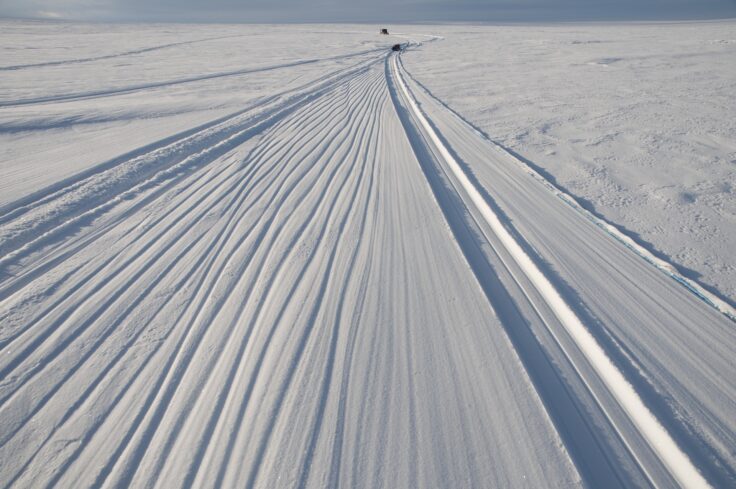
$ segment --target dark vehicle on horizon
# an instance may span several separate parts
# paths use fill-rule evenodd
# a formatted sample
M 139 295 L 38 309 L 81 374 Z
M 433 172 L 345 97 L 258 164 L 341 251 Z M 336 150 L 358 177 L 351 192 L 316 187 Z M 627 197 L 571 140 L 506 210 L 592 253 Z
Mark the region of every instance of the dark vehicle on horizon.
M 391 49 L 393 50 L 391 51 L 401 51 L 402 47 L 401 48 L 401 44 L 394 44 Z

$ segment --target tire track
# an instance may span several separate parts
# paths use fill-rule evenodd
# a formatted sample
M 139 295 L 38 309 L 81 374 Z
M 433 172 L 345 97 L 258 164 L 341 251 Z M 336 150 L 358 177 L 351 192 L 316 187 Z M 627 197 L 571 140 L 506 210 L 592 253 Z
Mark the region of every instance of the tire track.
M 329 61 L 342 60 L 383 52 L 385 50 L 378 48 L 341 55 L 323 58 L 304 59 L 290 62 L 255 68 L 250 68 L 210 74 L 152 83 L 135 85 L 114 89 L 109 89 L 32 98 L 8 100 L 0 100 L 0 107 L 13 107 L 42 104 L 66 102 L 122 95 L 148 90 L 181 85 L 190 83 L 245 75 L 301 66 Z
M 220 392 L 225 393 L 229 392 L 232 384 L 232 378 L 235 374 L 235 370 L 231 370 L 229 375 L 231 380 L 224 382 L 225 387 L 220 389 Z M 238 358 L 242 357 L 242 353 L 248 345 L 248 339 L 250 335 L 249 333 L 244 336 L 244 340 L 239 354 L 234 357 Z M 166 448 L 160 452 L 166 454 L 171 453 L 180 453 L 179 451 Z M 171 430 L 167 430 L 167 432 L 177 434 L 181 432 L 177 427 Z M 187 464 L 191 467 L 197 467 L 199 463 Z M 216 381 L 214 385 L 222 386 L 224 384 Z M 221 358 L 232 358 L 232 355 L 225 355 Z M 330 156 L 327 161 L 332 161 L 335 156 Z M 235 361 L 232 366 L 236 367 L 239 362 Z M 186 434 L 188 430 L 182 430 L 181 433 Z M 189 477 L 193 477 L 194 473 L 190 473 Z M 198 433 L 195 439 L 200 439 Z M 170 478 L 164 475 L 164 479 L 168 479 Z M 206 381 L 210 384 L 214 383 L 210 381 Z M 208 406 L 205 410 L 210 411 Z M 288 260 L 287 256 L 284 261 Z M 185 446 L 188 445 L 185 441 Z M 218 409 L 214 411 L 217 413 Z
M 305 104 L 330 90 L 335 84 L 374 64 L 375 59 L 340 74 L 336 79 L 292 97 L 259 115 L 248 117 L 247 110 L 218 123 L 218 127 L 206 129 L 177 143 L 153 151 L 89 177 L 32 206 L 21 217 L 14 211 L 13 220 L 0 225 L 0 231 L 6 237 L 0 245 L 0 253 L 5 254 L 0 260 L 0 270 L 22 257 L 77 229 L 80 221 L 87 222 L 153 185 L 159 185 L 172 178 L 183 175 L 191 168 L 207 165 Z M 8 294 L 5 286 L 0 294 Z
M 79 179 L 47 198 L 8 210 L 0 227 L 43 214 L 37 206 L 63 204 L 64 223 L 49 223 L 47 244 L 30 231 L 11 248 L 19 253 L 4 264 L 18 274 L 0 282 L 3 327 L 0 397 L 0 473 L 5 487 L 274 487 L 515 485 L 530 475 L 529 484 L 568 486 L 578 482 L 541 404 L 527 386 L 492 309 L 468 272 L 408 142 L 392 102 L 395 95 L 384 53 L 351 66 L 255 108 L 139 153 L 151 162 L 137 176 L 126 158 L 107 169 L 120 169 L 121 184 L 107 194 L 94 192 L 93 180 Z M 98 200 L 91 215 L 84 217 L 84 195 Z M 175 157 L 155 150 L 178 144 Z
M 210 41 L 241 37 L 246 37 L 247 34 L 235 35 L 212 37 L 187 41 L 171 43 L 111 54 L 85 58 L 70 59 L 18 65 L 1 66 L 0 71 L 12 71 L 24 69 L 62 65 L 84 63 L 135 55 L 165 49 L 172 47 L 187 45 Z
M 145 452 L 141 449 L 137 449 L 133 452 L 140 454 L 137 456 L 141 456 Z M 264 248 L 269 249 L 273 246 L 263 243 L 259 248 Z M 254 272 L 255 277 L 256 276 L 260 275 L 262 268 L 260 268 Z M 135 461 L 125 465 L 128 465 L 133 467 L 137 466 L 136 465 Z M 184 361 L 180 362 L 184 365 L 188 365 L 190 362 Z M 246 292 L 242 295 L 246 296 L 250 295 L 250 292 Z M 258 238 L 256 241 L 261 242 L 263 238 Z M 265 261 L 261 261 L 261 265 L 258 267 L 262 267 Z M 238 275 L 240 275 L 243 277 L 247 277 L 240 272 Z M 240 288 L 236 285 L 235 289 L 237 290 Z M 251 286 L 251 287 L 255 286 L 255 281 Z M 149 437 L 143 436 L 144 439 L 147 439 Z M 282 204 L 276 207 L 280 208 Z M 268 255 L 267 254 L 265 260 L 267 260 Z M 288 194 L 292 193 L 289 190 Z M 267 229 L 263 233 L 269 230 Z M 276 234 L 276 238 L 279 236 Z M 130 475 L 126 477 L 132 477 Z M 129 478 L 125 480 L 130 480 Z M 280 228 L 283 229 L 283 226 Z M 273 222 L 272 220 L 269 222 Z M 199 341 L 196 342 L 199 343 Z M 153 417 L 156 418 L 156 416 Z M 268 206 L 271 207 L 273 206 Z
M 125 264 L 119 269 L 123 269 L 131 267 L 134 269 L 139 269 L 146 268 L 146 266 L 142 266 L 133 262 L 130 262 Z M 330 117 L 330 111 L 318 111 L 318 115 L 324 120 Z M 148 243 L 149 246 L 156 248 L 161 248 L 165 250 L 166 246 L 162 246 L 162 243 L 155 242 Z M 134 288 L 134 283 L 130 283 L 125 285 L 120 289 L 127 289 Z M 161 255 L 159 255 L 148 261 L 154 263 L 161 259 Z M 159 233 L 158 238 L 160 239 L 165 233 L 170 228 L 165 228 L 165 232 Z M 179 237 L 187 233 L 187 227 L 180 232 Z M 202 198 L 201 198 L 191 206 L 193 208 L 201 202 Z M 52 391 L 46 398 L 46 400 L 52 396 L 56 391 Z M 64 348 L 59 348 L 59 352 L 66 348 L 69 345 L 64 345 Z M 140 296 L 141 300 L 146 296 L 146 292 Z M 97 313 L 92 315 L 93 317 L 97 317 L 100 311 Z M 172 269 L 175 262 L 170 265 L 169 269 Z M 156 225 L 148 228 L 151 229 L 156 229 Z M 221 196 L 215 203 L 219 202 L 222 198 Z M 206 208 L 203 212 L 207 212 L 210 208 Z M 182 207 L 178 205 L 175 208 L 180 209 Z M 173 238 L 172 242 L 175 241 L 179 238 Z M 192 192 L 193 195 L 195 195 L 199 192 Z M 95 352 L 95 348 L 94 348 L 89 351 Z M 255 165 L 250 168 L 257 168 L 257 166 Z M 324 97 L 326 101 L 329 97 Z M 264 161 L 268 161 L 268 159 L 264 159 Z M 192 248 L 188 247 L 187 250 Z M 300 125 L 297 122 L 296 125 Z M 74 372 L 72 372 L 68 375 L 70 375 Z M 110 368 L 113 366 L 111 364 Z M 111 328 L 114 329 L 114 326 Z M 236 192 L 236 194 L 238 193 L 240 192 Z M 263 195 L 263 193 L 260 194 Z M 184 255 L 179 255 L 182 256 Z
M 411 96 L 402 78 L 395 56 L 392 65 L 398 89 L 410 110 L 415 121 L 421 136 L 413 136 L 416 141 L 420 138 L 439 163 L 454 189 L 468 204 L 471 213 L 478 212 L 473 217 L 481 227 L 488 226 L 482 233 L 536 314 L 593 399 L 649 483 L 653 485 L 675 483 L 688 487 L 709 487 L 707 482 L 648 409 L 627 381 L 548 280 L 540 271 L 501 222 L 496 213 L 485 200 L 444 145 Z M 636 435 L 641 436 L 659 461 L 653 463 L 651 455 L 640 449 L 638 441 L 631 441 L 632 427 L 622 424 L 620 415 L 612 414 L 610 402 L 587 377 L 584 369 L 592 369 L 620 408 L 634 428 Z M 590 364 L 583 368 L 568 351 L 558 332 L 561 328 Z M 583 464 L 589 454 L 578 453 Z M 591 472 L 590 477 L 600 477 L 599 473 Z M 521 356 L 529 354 L 522 347 Z M 428 175 L 428 179 L 436 178 Z
M 257 379 L 257 372 L 259 372 L 267 351 L 262 348 L 259 353 L 254 368 L 256 373 L 251 373 L 243 399 L 239 406 L 236 424 L 240 424 L 245 414 L 247 403 L 250 398 Z M 259 302 L 257 310 L 254 313 L 254 323 L 258 322 L 263 310 L 263 306 L 268 300 L 266 296 L 263 301 Z M 265 288 L 267 292 L 274 289 L 274 281 L 281 268 L 280 267 L 272 273 L 271 278 Z M 215 485 L 221 484 L 226 471 L 227 464 L 223 463 L 218 473 Z M 229 448 L 225 450 L 225 453 L 230 453 L 234 447 L 235 439 L 234 434 L 231 434 L 227 445 Z M 275 326 L 279 319 L 273 320 L 274 326 L 270 331 L 265 341 L 268 345 L 275 332 Z M 277 318 L 281 316 L 288 306 L 288 302 L 280 309 Z M 294 245 L 289 245 L 285 249 L 292 249 Z M 281 262 L 286 263 L 288 257 Z M 243 375 L 242 370 L 238 375 Z M 295 239 L 293 243 L 298 242 Z M 296 286 L 291 290 L 295 290 Z
M 159 233 L 150 241 L 143 246 L 146 249 L 155 249 L 159 248 L 165 250 L 167 247 L 158 242 L 171 230 L 173 226 L 178 224 L 179 219 L 175 219 L 167 226 Z M 180 230 L 178 235 L 169 239 L 169 242 L 175 242 L 187 233 L 194 225 L 197 219 L 208 212 L 216 202 L 200 212 L 200 216 L 192 219 L 189 225 Z M 114 272 L 113 277 L 123 270 L 130 268 L 134 270 L 141 270 L 146 268 L 146 266 L 133 262 L 140 257 L 134 256 L 117 268 L 118 272 Z M 130 288 L 134 284 L 131 282 L 126 284 L 121 288 L 126 289 Z M 104 311 L 104 309 L 96 311 L 93 315 L 97 316 Z M 174 208 L 180 212 L 182 206 L 180 205 Z M 102 291 L 102 295 L 109 295 L 109 291 Z M 83 304 L 79 303 L 71 309 L 75 309 Z M 153 226 L 148 229 L 160 229 L 160 227 Z M 9 371 L 3 371 L 4 376 L 8 375 Z M 201 200 L 194 203 L 193 207 L 200 203 Z M 152 260 L 147 260 L 154 263 L 158 257 Z M 95 270 L 96 276 L 100 270 Z M 41 319 L 37 317 L 34 323 Z M 20 355 L 22 357 L 25 353 Z

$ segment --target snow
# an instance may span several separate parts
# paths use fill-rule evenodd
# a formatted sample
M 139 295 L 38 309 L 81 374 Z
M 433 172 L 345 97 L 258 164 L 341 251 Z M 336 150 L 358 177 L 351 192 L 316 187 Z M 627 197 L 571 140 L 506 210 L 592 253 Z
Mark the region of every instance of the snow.
M 732 298 L 733 275 L 712 265 L 729 266 L 734 201 L 727 191 L 704 192 L 731 178 L 733 128 L 729 119 L 733 45 L 729 41 L 734 23 L 519 26 L 390 26 L 390 37 L 367 25 L 119 25 L 2 21 L 0 37 L 0 481 L 12 487 L 539 487 L 728 486 L 736 479 L 736 380 L 734 323 L 708 294 Z M 659 242 L 637 227 L 643 224 L 672 239 L 697 209 L 720 234 L 707 241 L 695 235 Z M 693 197 L 660 207 L 609 204 L 653 198 L 653 186 L 666 182 Z M 708 290 L 673 271 L 671 263 L 699 271 Z M 670 118 L 646 105 L 653 95 Z M 389 52 L 395 42 L 410 43 L 400 55 Z M 671 249 L 688 248 L 687 261 Z M 624 80 L 625 94 L 610 88 Z
M 617 225 L 656 254 L 676 264 L 687 277 L 696 279 L 735 305 L 736 301 L 736 269 L 732 250 L 736 248 L 736 164 L 736 24 L 733 20 L 708 22 L 609 24 L 604 23 L 514 26 L 457 26 L 435 30 L 446 37 L 445 42 L 428 45 L 405 60 L 407 69 L 434 94 L 494 140 L 516 152 L 553 179 L 588 208 Z
M 0 207 L 116 157 L 225 115 L 263 97 L 295 87 L 332 67 L 348 62 L 340 58 L 344 54 L 376 49 L 376 41 L 366 40 L 365 27 L 356 34 L 335 32 L 323 27 L 327 33 L 309 32 L 309 28 L 293 28 L 301 39 L 297 46 L 281 32 L 286 28 L 253 26 L 131 25 L 102 25 L 4 22 L 0 61 Z M 22 101 L 68 97 L 63 103 L 17 105 Z M 293 70 L 273 70 L 274 65 L 288 65 L 298 63 Z M 303 62 L 322 58 L 336 58 L 312 63 Z
M 692 463 L 648 409 L 634 389 L 612 362 L 572 309 L 564 300 L 549 280 L 509 232 L 497 215 L 442 142 L 417 105 L 400 76 L 397 81 L 412 110 L 458 181 L 509 254 L 551 308 L 554 314 L 573 338 L 595 370 L 624 408 L 647 440 L 680 484 L 685 487 L 709 487 Z M 394 57 L 394 69 L 398 71 L 398 65 Z

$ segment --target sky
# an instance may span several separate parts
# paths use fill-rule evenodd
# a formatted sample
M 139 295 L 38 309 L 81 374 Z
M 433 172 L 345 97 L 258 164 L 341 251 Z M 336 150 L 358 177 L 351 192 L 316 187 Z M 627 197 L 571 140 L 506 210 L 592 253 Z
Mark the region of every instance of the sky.
M 736 18 L 736 0 L 393 0 L 139 0 L 0 0 L 0 17 L 107 21 L 233 22 L 439 22 L 504 22 L 602 20 L 668 20 Z

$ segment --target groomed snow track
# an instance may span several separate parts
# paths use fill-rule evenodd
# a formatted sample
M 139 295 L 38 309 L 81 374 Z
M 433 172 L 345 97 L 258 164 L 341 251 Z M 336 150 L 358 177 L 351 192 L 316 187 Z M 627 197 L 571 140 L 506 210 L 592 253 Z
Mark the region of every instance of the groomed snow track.
M 34 196 L 4 207 L 0 218 L 0 483 L 4 487 L 645 487 L 726 487 L 734 484 L 736 369 L 731 356 L 736 340 L 732 322 L 611 236 L 413 83 L 396 55 L 367 50 L 341 57 L 344 65 L 300 86 L 98 166 Z M 91 96 L 115 96 L 103 92 L 63 98 L 23 100 L 21 104 L 68 103 Z M 245 76 L 246 70 L 216 76 Z M 294 63 L 267 69 L 292 69 Z
M 390 72 L 394 81 L 393 97 L 413 147 L 454 234 L 490 302 L 495 307 L 547 406 L 579 467 L 593 487 L 628 487 L 650 485 L 656 487 L 709 487 L 708 483 L 658 420 L 555 287 L 525 250 L 530 248 L 520 235 L 507 228 L 511 223 L 468 168 L 461 165 L 418 105 L 402 76 L 397 55 L 390 63 Z M 611 430 L 607 436 L 599 436 L 607 430 Z

